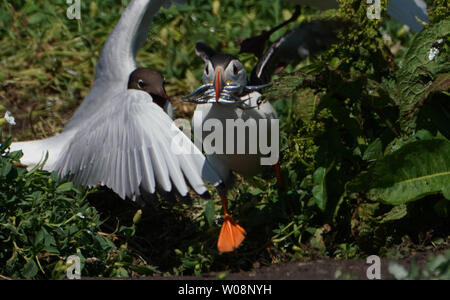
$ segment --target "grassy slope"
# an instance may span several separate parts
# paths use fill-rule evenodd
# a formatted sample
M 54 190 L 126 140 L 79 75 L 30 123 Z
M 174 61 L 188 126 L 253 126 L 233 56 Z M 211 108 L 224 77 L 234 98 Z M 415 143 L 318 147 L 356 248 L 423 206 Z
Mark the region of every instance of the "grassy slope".
M 1 1 L 0 28 L 0 77 L 3 87 L 0 93 L 0 102 L 10 110 L 19 122 L 13 130 L 18 139 L 35 138 L 50 136 L 59 131 L 89 90 L 93 75 L 94 68 L 103 44 L 118 20 L 125 6 L 118 1 L 107 0 L 100 3 L 82 1 L 82 21 L 70 20 L 66 17 L 67 6 L 64 2 L 57 4 L 47 1 L 32 2 L 28 1 Z M 139 54 L 138 61 L 139 65 L 150 66 L 164 73 L 168 80 L 168 93 L 177 99 L 197 86 L 201 77 L 201 61 L 195 56 L 194 45 L 196 41 L 202 40 L 224 51 L 234 53 L 238 50 L 235 40 L 256 34 L 285 18 L 290 12 L 284 2 L 282 7 L 279 1 L 268 2 L 250 1 L 214 1 L 215 5 L 213 10 L 209 1 L 193 0 L 192 5 L 169 9 L 160 14 L 150 32 L 148 42 Z M 249 68 L 254 61 L 251 56 L 243 57 Z

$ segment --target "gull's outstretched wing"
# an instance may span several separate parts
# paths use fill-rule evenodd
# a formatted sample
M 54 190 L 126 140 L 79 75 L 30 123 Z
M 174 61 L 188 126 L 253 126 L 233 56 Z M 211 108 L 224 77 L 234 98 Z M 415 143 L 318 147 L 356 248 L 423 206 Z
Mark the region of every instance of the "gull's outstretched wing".
M 100 183 L 110 188 L 121 197 L 135 198 L 141 194 L 141 189 L 154 194 L 157 187 L 167 192 L 172 191 L 173 185 L 183 197 L 188 193 L 188 184 L 200 195 L 207 191 L 202 177 L 217 186 L 221 181 L 205 159 L 203 155 L 185 135 L 175 126 L 170 118 L 157 104 L 153 103 L 151 96 L 144 92 L 136 90 L 126 90 L 113 97 L 104 108 L 97 113 L 96 117 L 83 124 L 62 152 L 56 163 L 56 169 L 61 177 L 69 176 L 76 184 L 92 187 Z
M 91 90 L 73 116 L 66 125 L 64 130 L 69 130 L 81 123 L 84 122 L 96 112 L 100 110 L 103 105 L 116 94 L 121 91 L 126 90 L 129 76 L 136 68 L 135 57 L 137 52 L 146 41 L 149 28 L 154 17 L 158 12 L 161 6 L 168 1 L 160 0 L 132 0 L 122 14 L 118 23 L 108 38 L 101 52 L 96 68 L 94 82 Z

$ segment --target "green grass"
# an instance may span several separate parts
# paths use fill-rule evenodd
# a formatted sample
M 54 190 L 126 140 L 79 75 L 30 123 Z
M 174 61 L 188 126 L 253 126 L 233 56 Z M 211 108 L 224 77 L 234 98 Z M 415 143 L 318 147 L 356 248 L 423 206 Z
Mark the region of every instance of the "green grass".
M 8 107 L 19 122 L 13 131 L 18 139 L 35 138 L 50 136 L 59 131 L 88 92 L 92 82 L 94 68 L 103 44 L 118 20 L 125 6 L 116 1 L 106 0 L 100 5 L 92 1 L 82 1 L 82 17 L 80 21 L 66 19 L 67 6 L 63 0 L 56 3 L 45 1 L 32 2 L 28 1 L 1 1 L 0 26 L 0 49 L 1 65 L 0 78 L 4 87 L 0 93 L 0 101 Z M 188 6 L 174 7 L 161 13 L 156 19 L 150 32 L 148 41 L 139 54 L 137 61 L 139 65 L 152 67 L 164 73 L 168 80 L 167 91 L 176 99 L 190 92 L 200 83 L 203 62 L 195 56 L 194 46 L 196 41 L 202 40 L 221 50 L 234 53 L 238 50 L 236 39 L 252 36 L 288 17 L 291 6 L 278 2 L 222 1 L 217 13 L 213 12 L 209 1 L 197 1 Z M 249 69 L 256 59 L 245 55 L 242 59 Z
M 433 184 L 433 188 L 419 191 L 420 197 L 409 198 L 408 193 L 401 194 L 402 203 L 389 203 L 383 195 L 394 191 L 380 184 L 387 182 L 395 187 L 401 176 L 389 177 L 392 158 L 402 152 L 412 156 L 422 154 L 418 174 L 414 163 L 397 165 L 406 175 L 421 178 L 421 170 L 433 174 L 442 172 L 438 157 L 448 150 L 448 110 L 445 105 L 448 87 L 448 32 L 438 60 L 434 63 L 400 68 L 407 57 L 426 56 L 427 47 L 412 47 L 423 41 L 429 43 L 441 29 L 427 30 L 418 41 L 415 35 L 403 32 L 400 25 L 386 20 L 371 22 L 365 17 L 364 4 L 348 0 L 337 14 L 356 23 L 343 31 L 338 44 L 320 55 L 288 69 L 283 75 L 275 78 L 275 86 L 265 94 L 278 111 L 281 122 L 281 159 L 285 188 L 280 190 L 270 170 L 255 178 L 238 178 L 235 187 L 229 194 L 231 213 L 248 232 L 245 243 L 235 253 L 219 254 L 215 246 L 220 226 L 215 217 L 221 214 L 220 201 L 211 188 L 212 198 L 206 200 L 193 196 L 192 203 L 159 199 L 154 204 L 142 209 L 140 220 L 134 218 L 140 208 L 121 200 L 104 190 L 87 192 L 57 180 L 56 175 L 37 170 L 28 173 L 17 164 L 18 155 L 2 151 L 0 165 L 0 276 L 32 278 L 64 278 L 65 258 L 77 253 L 83 257 L 83 276 L 119 276 L 199 274 L 210 271 L 234 271 L 251 269 L 253 265 L 326 256 L 338 259 L 351 259 L 373 254 L 397 258 L 418 250 L 432 251 L 448 247 L 449 193 L 444 181 Z M 8 135 L 20 140 L 47 137 L 59 132 L 89 91 L 99 52 L 125 6 L 115 1 L 82 1 L 82 21 L 67 20 L 65 1 L 8 1 L 0 0 L 0 127 L 3 145 Z M 258 34 L 289 18 L 293 6 L 283 1 L 211 1 L 191 0 L 186 6 L 172 7 L 158 15 L 149 34 L 149 40 L 137 57 L 138 65 L 154 67 L 166 75 L 168 94 L 176 100 L 199 86 L 203 62 L 194 54 L 195 41 L 202 40 L 222 51 L 237 54 L 239 49 L 236 40 Z M 445 2 L 435 1 L 430 7 L 431 25 L 446 30 L 440 21 L 448 19 L 442 8 Z M 310 8 L 302 8 L 302 15 L 290 28 L 308 20 L 332 17 L 336 12 L 321 13 Z M 176 116 L 190 118 L 194 107 L 176 101 Z M 1 118 L 6 110 L 10 110 L 18 122 L 16 126 L 3 125 Z M 422 87 L 413 98 L 401 87 L 409 82 Z M 250 55 L 240 55 L 248 72 L 257 60 Z M 390 46 L 383 43 L 382 32 L 389 34 L 394 42 Z M 423 145 L 438 144 L 434 157 Z M 405 123 L 401 112 L 412 115 Z M 437 84 L 423 84 L 424 79 Z M 446 266 L 440 257 L 439 266 Z M 271 38 L 277 39 L 283 30 Z M 75 217 L 80 213 L 86 218 Z

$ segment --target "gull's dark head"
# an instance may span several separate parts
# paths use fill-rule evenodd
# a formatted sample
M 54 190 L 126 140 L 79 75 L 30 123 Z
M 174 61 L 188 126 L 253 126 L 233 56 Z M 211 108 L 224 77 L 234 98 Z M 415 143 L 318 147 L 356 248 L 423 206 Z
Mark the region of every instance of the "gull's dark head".
M 213 83 L 216 95 L 216 101 L 219 100 L 221 92 L 226 85 L 233 84 L 238 84 L 244 86 L 247 84 L 247 77 L 245 69 L 241 62 L 233 55 L 220 53 L 215 51 L 207 45 L 200 42 L 196 44 L 196 53 L 205 63 L 205 67 L 203 75 L 203 84 Z
M 152 96 L 154 102 L 164 109 L 164 108 L 169 100 L 170 103 L 170 99 L 167 95 L 164 86 L 164 78 L 162 74 L 150 68 L 138 68 L 130 74 L 128 85 L 128 89 L 135 89 L 144 91 L 148 93 Z

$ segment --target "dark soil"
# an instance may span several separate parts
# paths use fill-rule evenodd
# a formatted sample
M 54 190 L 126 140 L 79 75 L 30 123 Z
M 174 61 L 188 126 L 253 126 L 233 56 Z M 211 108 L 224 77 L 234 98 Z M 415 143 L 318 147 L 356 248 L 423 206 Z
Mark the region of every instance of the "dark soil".
M 333 280 L 337 279 L 346 280 L 368 280 L 367 273 L 367 269 L 371 266 L 362 259 L 340 260 L 326 259 L 319 259 L 310 261 L 298 262 L 280 263 L 251 270 L 233 273 L 228 273 L 214 272 L 203 274 L 199 276 L 176 276 L 166 277 L 156 276 L 135 278 L 139 280 L 215 280 L 219 279 L 228 280 L 322 280 Z M 433 252 L 420 252 L 409 257 L 397 260 L 385 259 L 381 259 L 381 280 L 388 280 L 394 279 L 393 275 L 389 273 L 388 269 L 389 263 L 394 261 L 403 266 L 408 270 L 413 262 L 416 263 L 421 270 L 428 261 L 429 255 L 437 253 Z M 97 280 L 101 278 L 82 278 L 86 280 L 92 279 Z
M 372 264 L 367 264 L 365 260 L 361 259 L 344 260 L 322 259 L 310 261 L 282 263 L 270 265 L 266 267 L 256 268 L 251 271 L 246 272 L 228 273 L 224 278 L 221 273 L 210 273 L 199 276 L 188 276 L 163 278 L 159 277 L 144 278 L 147 279 L 168 279 L 203 280 L 222 278 L 228 280 L 323 280 L 344 279 L 348 280 L 352 279 L 363 280 L 367 280 L 367 269 Z M 412 262 L 416 262 L 421 269 L 428 260 L 430 253 L 422 252 L 399 260 L 381 259 L 381 279 L 393 279 L 393 277 L 388 271 L 389 262 L 395 261 L 409 270 Z

